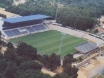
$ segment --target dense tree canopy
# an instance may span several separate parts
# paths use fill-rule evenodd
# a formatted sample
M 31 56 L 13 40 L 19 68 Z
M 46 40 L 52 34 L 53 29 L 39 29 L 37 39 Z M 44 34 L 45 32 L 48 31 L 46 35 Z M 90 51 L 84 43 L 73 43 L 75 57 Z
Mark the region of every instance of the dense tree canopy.
M 13 49 L 14 47 L 12 43 L 10 42 L 8 42 L 7 47 Z
M 47 61 L 48 59 L 47 63 L 48 62 L 46 66 L 47 67 L 52 70 L 56 69 L 59 65 L 60 67 L 60 56 L 59 56 L 54 53 L 53 53 L 48 57 Z
M 36 71 L 28 69 L 29 70 L 23 71 L 17 71 L 16 74 L 15 78 L 52 78 L 52 77 L 46 74 L 41 73 L 43 72 L 37 71 Z
M 0 17 L 5 18 L 6 18 L 6 15 L 2 14 L 0 14 Z
M 38 63 L 34 61 L 25 61 L 21 63 L 19 67 L 21 69 L 19 70 L 24 70 L 24 71 L 28 69 L 39 70 L 43 69 L 42 68 L 42 67 L 43 66 Z
M 28 58 L 32 59 L 36 59 L 37 57 L 37 49 L 31 46 L 32 45 L 28 45 L 25 43 L 21 43 L 18 47 L 16 52 L 17 52 L 18 55 L 21 56 L 25 57 L 26 59 L 30 59 Z
M 7 45 L 7 49 L 4 53 L 4 56 L 0 51 L 0 78 L 52 78 L 50 75 L 44 74 L 40 71 L 42 69 L 42 65 L 37 62 L 35 62 L 35 58 L 33 58 L 33 56 L 36 57 L 36 54 L 35 56 L 34 51 L 37 51 L 33 49 L 36 49 L 30 46 L 25 43 L 23 43 L 16 48 L 14 49 L 11 43 L 9 42 Z M 27 58 L 27 59 L 31 59 L 29 61 L 25 59 L 25 57 L 22 53 L 22 55 L 17 54 L 18 52 L 19 51 L 24 52 Z M 28 54 L 27 51 L 30 51 L 30 55 L 27 56 L 26 54 Z M 28 48 L 27 49 L 29 48 L 29 50 L 25 50 L 24 47 Z M 20 46 L 22 47 L 24 48 L 20 48 Z M 32 59 L 29 58 L 31 57 Z M 36 53 L 37 55 L 37 52 Z
M 92 10 L 96 8 L 89 7 L 88 9 L 81 9 L 78 7 L 66 7 L 61 9 L 58 11 L 57 23 L 58 22 L 63 24 L 63 26 L 68 26 L 72 27 L 76 29 L 85 30 L 89 28 L 90 30 L 96 23 L 97 25 L 97 20 L 96 20 L 94 12 L 93 14 L 94 11 Z
M 15 63 L 10 62 L 6 63 L 8 64 L 5 70 L 4 69 L 4 73 L 3 73 L 6 78 L 14 78 L 14 76 L 18 68 Z
M 5 51 L 4 56 L 6 60 L 10 60 L 14 61 L 16 58 L 15 50 L 10 48 L 9 48 Z
M 77 78 L 77 76 L 78 68 L 77 68 L 74 66 L 72 66 L 72 62 L 75 62 L 77 60 L 75 59 L 74 59 L 72 54 L 67 54 L 64 58 L 63 62 L 63 66 L 64 72 L 73 78 Z
M 58 74 L 57 74 L 53 77 L 56 78 L 73 78 L 69 76 L 65 73 L 60 73 Z
M 61 59 L 60 61 L 60 56 L 55 54 L 56 53 L 52 53 L 50 56 L 46 55 L 40 56 L 42 55 L 38 55 L 38 61 L 39 61 L 46 67 L 51 70 L 53 70 L 57 68 L 59 65 L 60 67 L 60 63 Z
M 67 64 L 72 64 L 70 63 L 75 62 L 75 59 L 74 59 L 72 54 L 67 54 L 64 58 L 63 63 L 63 67 L 66 67 Z
M 67 7 L 65 7 L 61 9 L 59 9 L 57 20 L 57 22 L 62 23 L 65 27 L 66 25 L 74 28 L 77 29 L 83 30 L 90 29 L 96 25 L 97 23 L 98 25 L 97 18 L 98 18 L 102 15 L 104 15 L 104 8 L 103 10 L 104 6 L 104 0 L 60 0 L 61 4 L 62 3 Z
M 11 5 L 12 5 L 13 1 L 14 0 L 0 0 L 0 7 L 5 7 Z
M 37 0 L 35 1 L 31 1 L 24 3 L 26 4 L 21 4 L 17 6 L 13 5 L 10 6 L 6 8 L 6 10 L 11 12 L 25 16 L 27 15 L 40 14 L 44 14 L 49 15 L 53 17 L 54 17 L 55 13 L 55 8 L 53 3 L 52 5 L 49 1 L 39 0 L 41 1 Z

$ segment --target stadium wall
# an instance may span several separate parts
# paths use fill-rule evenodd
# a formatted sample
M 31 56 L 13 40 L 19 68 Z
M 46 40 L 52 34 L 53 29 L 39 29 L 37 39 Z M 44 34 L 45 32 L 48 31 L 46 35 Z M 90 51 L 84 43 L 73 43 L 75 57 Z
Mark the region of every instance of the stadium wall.
M 4 22 L 1 18 L 0 21 L 0 30 L 2 34 L 2 37 L 8 38 L 7 37 L 2 29 L 2 24 L 3 26 Z

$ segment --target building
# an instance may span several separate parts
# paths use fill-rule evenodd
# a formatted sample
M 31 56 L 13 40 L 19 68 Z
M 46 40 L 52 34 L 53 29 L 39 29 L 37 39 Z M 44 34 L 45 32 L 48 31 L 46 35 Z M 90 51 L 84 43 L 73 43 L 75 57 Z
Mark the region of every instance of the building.
M 93 53 L 99 52 L 99 47 L 95 44 L 90 42 L 86 42 L 81 44 L 76 46 L 75 48 L 79 53 L 89 55 Z
M 42 15 L 43 14 L 38 14 L 36 15 L 23 16 L 19 17 L 11 18 L 3 19 L 4 23 L 2 26 L 2 32 L 6 39 L 14 38 L 17 37 L 25 35 L 34 33 L 38 32 L 42 32 L 48 30 L 48 29 L 44 24 L 44 19 L 50 18 L 50 16 Z

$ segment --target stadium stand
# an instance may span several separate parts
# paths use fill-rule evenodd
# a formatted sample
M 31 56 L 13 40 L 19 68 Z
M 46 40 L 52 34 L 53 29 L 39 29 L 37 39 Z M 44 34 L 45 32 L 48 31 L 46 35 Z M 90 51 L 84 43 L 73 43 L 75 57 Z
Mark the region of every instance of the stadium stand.
M 22 34 L 28 34 L 28 32 L 27 31 L 23 31 L 23 32 L 20 33 Z
M 14 36 L 14 35 L 11 31 L 7 30 L 9 31 L 4 31 L 7 36 L 10 37 Z
M 32 26 L 36 31 L 47 29 L 46 28 L 43 24 L 38 24 L 40 25 Z
M 31 26 L 37 31 L 41 30 L 38 25 L 36 26 Z
M 41 24 L 42 25 L 38 25 L 42 30 L 47 28 L 45 26 Z
M 21 27 L 23 28 L 19 28 L 19 30 L 21 33 L 22 34 L 28 34 L 28 32 L 25 27 Z
M 96 52 L 100 51 L 97 49 L 99 49 L 97 45 L 93 43 L 89 42 L 85 42 L 76 46 L 75 47 L 76 50 L 80 52 L 86 54 L 84 53 L 95 52 L 93 50 L 97 51 Z
M 20 31 L 18 29 L 15 29 L 11 30 L 15 35 L 21 35 Z
M 11 18 L 3 19 L 4 23 L 2 27 L 4 28 L 2 29 L 6 38 L 14 38 L 19 36 L 23 36 L 25 34 L 27 34 L 25 35 L 38 32 L 42 32 L 48 30 L 48 29 L 44 24 L 44 19 L 49 18 L 51 17 L 49 16 L 44 15 L 40 14 L 35 15 L 25 16 Z
M 31 27 L 27 27 L 27 29 L 31 34 L 31 32 L 35 32 L 35 30 Z

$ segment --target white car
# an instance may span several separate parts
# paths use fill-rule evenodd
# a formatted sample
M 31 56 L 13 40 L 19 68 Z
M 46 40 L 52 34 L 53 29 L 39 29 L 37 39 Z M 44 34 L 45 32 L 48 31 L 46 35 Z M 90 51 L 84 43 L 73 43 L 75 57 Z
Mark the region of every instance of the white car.
M 62 26 L 62 24 L 56 23 L 52 23 L 52 25 L 55 25 Z

